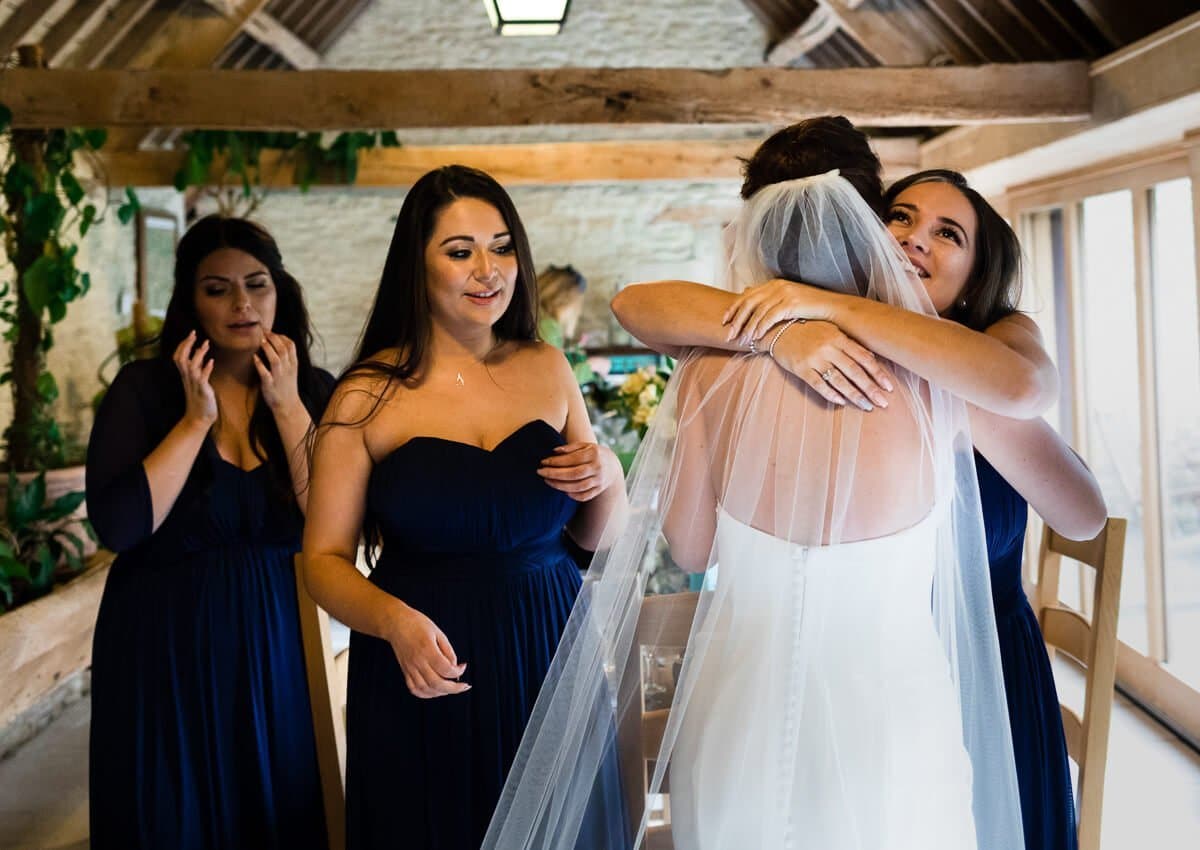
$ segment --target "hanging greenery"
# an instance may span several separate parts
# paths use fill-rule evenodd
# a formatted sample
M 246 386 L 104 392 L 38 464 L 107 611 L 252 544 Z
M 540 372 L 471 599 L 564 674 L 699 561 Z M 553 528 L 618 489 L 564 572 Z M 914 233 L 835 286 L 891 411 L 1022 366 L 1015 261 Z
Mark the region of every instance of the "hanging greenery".
M 5 326 L 4 339 L 11 347 L 11 367 L 0 376 L 0 385 L 13 385 L 13 420 L 5 432 L 5 465 L 9 470 L 28 471 L 55 468 L 65 465 L 63 436 L 51 412 L 59 387 L 46 365 L 46 354 L 54 344 L 51 326 L 65 318 L 68 304 L 88 292 L 91 278 L 76 267 L 77 245 L 97 219 L 97 208 L 91 203 L 74 171 L 76 152 L 95 152 L 106 142 L 105 130 L 54 129 L 50 130 L 11 130 L 11 111 L 0 104 L 0 142 L 4 148 L 2 169 L 4 202 L 0 207 L 0 228 L 13 277 L 0 283 L 0 320 Z
M 378 147 L 399 147 L 401 143 L 393 131 L 368 132 L 358 131 L 339 133 L 326 145 L 326 134 L 318 133 L 230 131 L 226 130 L 196 130 L 182 136 L 187 152 L 183 163 L 175 178 L 174 185 L 180 192 L 194 186 L 216 201 L 221 214 L 247 216 L 254 212 L 267 194 L 267 186 L 274 183 L 278 171 L 291 167 L 293 184 L 305 192 L 320 177 L 349 184 L 354 183 L 357 177 L 359 152 Z M 278 154 L 269 158 L 269 166 L 264 164 L 264 152 Z M 266 167 L 271 167 L 271 173 L 263 174 Z

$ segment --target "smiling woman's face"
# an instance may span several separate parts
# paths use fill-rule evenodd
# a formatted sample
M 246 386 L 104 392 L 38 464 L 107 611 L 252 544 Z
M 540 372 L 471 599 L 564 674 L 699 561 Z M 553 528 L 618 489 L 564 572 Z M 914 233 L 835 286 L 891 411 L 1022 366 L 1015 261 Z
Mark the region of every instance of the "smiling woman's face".
M 929 181 L 910 186 L 895 198 L 886 217 L 888 229 L 902 246 L 907 256 L 916 268 L 937 312 L 943 315 L 952 307 L 965 287 L 974 264 L 978 220 L 970 201 L 956 188 L 948 183 Z
M 471 197 L 462 197 L 452 202 L 439 213 L 425 252 L 427 290 L 433 319 L 446 327 L 490 327 L 500 320 L 511 302 L 518 273 L 518 262 L 512 237 L 500 211 L 487 201 Z

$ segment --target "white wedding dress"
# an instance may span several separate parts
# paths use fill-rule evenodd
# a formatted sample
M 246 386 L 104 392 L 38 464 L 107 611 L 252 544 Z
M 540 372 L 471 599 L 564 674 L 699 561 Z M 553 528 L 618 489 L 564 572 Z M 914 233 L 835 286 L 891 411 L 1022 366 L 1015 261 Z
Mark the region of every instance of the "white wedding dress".
M 681 357 L 629 476 L 630 511 L 606 527 L 539 698 L 483 845 L 484 850 L 587 850 L 588 823 L 607 814 L 595 783 L 615 754 L 621 761 L 632 848 L 645 848 L 655 794 L 666 792 L 675 850 L 1022 850 L 1023 833 L 970 436 L 964 404 L 936 386 L 891 364 L 896 383 L 887 408 L 868 412 L 832 406 L 766 356 L 693 350 Z M 880 221 L 846 180 L 834 173 L 764 187 L 746 202 L 727 232 L 728 287 L 735 291 L 780 275 L 933 316 L 926 292 Z M 646 753 L 641 663 L 644 647 L 679 646 L 687 642 L 657 753 Z M 688 625 L 657 612 L 691 610 L 691 598 L 643 612 L 650 572 L 659 566 L 664 538 L 675 564 L 707 575 Z
M 970 850 L 976 846 L 971 809 L 971 767 L 963 743 L 957 692 L 930 613 L 935 524 L 933 515 L 899 533 L 866 541 L 819 547 L 798 546 L 757 530 L 721 512 L 716 533 L 718 572 L 714 594 L 723 596 L 710 643 L 694 679 L 689 711 L 676 739 L 669 775 L 671 827 L 676 850 L 747 850 L 751 848 L 812 848 L 816 850 Z

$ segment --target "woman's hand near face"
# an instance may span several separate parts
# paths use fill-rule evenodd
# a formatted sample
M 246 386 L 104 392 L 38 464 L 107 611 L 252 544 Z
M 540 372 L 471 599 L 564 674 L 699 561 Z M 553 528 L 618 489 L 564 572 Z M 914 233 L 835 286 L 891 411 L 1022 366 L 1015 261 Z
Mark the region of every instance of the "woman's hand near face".
M 460 664 L 450 643 L 443 632 L 423 613 L 404 605 L 404 612 L 396 618 L 393 626 L 385 636 L 391 645 L 396 658 L 404 673 L 406 685 L 415 697 L 426 699 L 462 693 L 470 689 L 471 685 L 455 681 L 466 670 L 466 663 Z
M 196 332 L 192 331 L 177 347 L 173 356 L 174 363 L 181 376 L 185 397 L 185 405 L 184 420 L 189 424 L 201 427 L 206 431 L 216 421 L 218 413 L 215 393 L 210 382 L 210 378 L 214 367 L 214 361 L 204 362 L 210 346 L 208 339 L 196 346 Z
M 610 449 L 591 442 L 574 442 L 555 448 L 553 454 L 543 460 L 538 473 L 550 487 L 566 494 L 579 503 L 590 501 L 622 477 L 619 459 Z
M 843 333 L 836 325 L 823 321 L 806 321 L 782 329 L 771 354 L 780 366 L 803 381 L 824 398 L 834 404 L 843 405 L 849 402 L 864 410 L 888 406 L 887 395 L 895 386 L 894 376 L 870 351 Z
M 298 357 L 295 343 L 289 337 L 266 330 L 259 354 L 254 359 L 254 364 L 260 378 L 262 396 L 264 401 L 274 413 L 293 409 L 300 404 L 298 389 Z

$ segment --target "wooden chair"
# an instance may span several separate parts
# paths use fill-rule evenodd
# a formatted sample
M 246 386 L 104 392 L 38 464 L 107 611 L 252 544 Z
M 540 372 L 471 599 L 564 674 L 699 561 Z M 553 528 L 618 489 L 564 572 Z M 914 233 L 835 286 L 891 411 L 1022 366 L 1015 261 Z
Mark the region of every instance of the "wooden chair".
M 1102 800 L 1115 679 L 1118 641 L 1117 628 L 1126 525 L 1126 519 L 1109 518 L 1103 530 L 1092 540 L 1079 542 L 1068 540 L 1047 527 L 1044 532 L 1040 551 L 1036 609 L 1044 638 L 1051 655 L 1056 647 L 1082 665 L 1086 672 L 1083 719 L 1065 705 L 1060 705 L 1069 756 L 1078 764 L 1078 838 L 1080 850 L 1099 850 Z M 1058 588 L 1063 555 L 1095 569 L 1095 575 L 1091 623 L 1075 611 L 1061 605 Z
M 640 822 L 645 808 L 649 782 L 666 727 L 669 709 L 644 711 L 641 653 L 643 645 L 684 648 L 687 643 L 699 594 L 692 592 L 647 597 L 643 602 L 624 675 L 619 687 L 618 704 L 624 706 L 632 704 L 634 708 L 623 713 L 617 733 L 622 779 L 630 822 L 635 825 Z M 647 850 L 670 850 L 673 846 L 668 828 L 656 828 L 648 831 L 644 845 Z M 668 778 L 663 781 L 662 793 L 668 793 Z
M 294 560 L 301 632 L 306 668 L 329 845 L 332 850 L 345 850 L 345 804 L 346 723 L 345 716 L 346 693 L 349 650 L 345 649 L 335 656 L 330 637 L 330 620 L 328 614 L 318 606 L 308 593 L 304 582 L 302 554 L 297 554 Z

